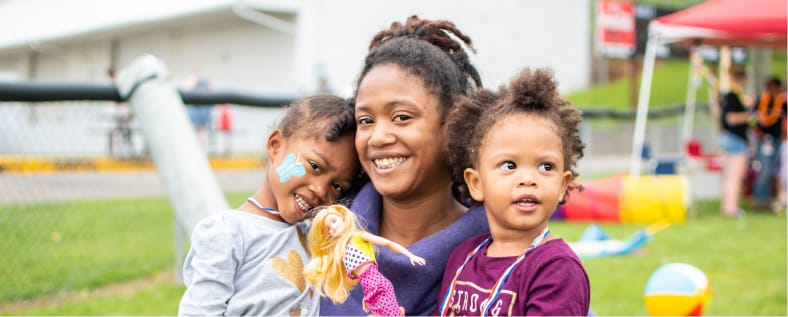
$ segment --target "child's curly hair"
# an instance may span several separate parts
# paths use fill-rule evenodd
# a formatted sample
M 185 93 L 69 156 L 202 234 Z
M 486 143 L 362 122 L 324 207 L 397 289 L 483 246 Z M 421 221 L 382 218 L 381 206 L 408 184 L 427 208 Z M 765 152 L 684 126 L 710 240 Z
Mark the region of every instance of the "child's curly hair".
M 449 126 L 449 160 L 452 167 L 454 182 L 464 184 L 464 169 L 478 166 L 479 150 L 485 137 L 493 125 L 512 114 L 523 113 L 544 118 L 555 124 L 558 133 L 562 141 L 564 165 L 565 169 L 571 171 L 575 177 L 579 174 L 575 171 L 577 161 L 583 157 L 584 144 L 579 135 L 579 130 L 582 119 L 582 112 L 560 97 L 551 70 L 542 68 L 533 70 L 525 68 L 506 86 L 501 86 L 497 92 L 481 89 L 459 101 L 449 114 L 448 122 Z M 571 191 L 575 189 L 582 190 L 582 185 L 572 182 L 559 204 L 563 204 Z M 472 199 L 468 193 L 467 184 L 459 190 L 463 200 Z M 528 133 L 525 127 L 522 133 Z

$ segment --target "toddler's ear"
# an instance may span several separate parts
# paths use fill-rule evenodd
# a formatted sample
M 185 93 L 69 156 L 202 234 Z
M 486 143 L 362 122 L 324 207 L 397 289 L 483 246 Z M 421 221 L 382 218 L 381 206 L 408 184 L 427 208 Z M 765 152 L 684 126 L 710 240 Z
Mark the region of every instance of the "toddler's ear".
M 284 148 L 285 142 L 286 140 L 281 130 L 280 129 L 276 129 L 271 132 L 266 143 L 266 151 L 269 161 L 273 161 L 274 157 L 276 157 Z
M 484 197 L 481 186 L 480 179 L 478 173 L 479 172 L 472 168 L 466 168 L 463 175 L 466 183 L 468 187 L 470 195 L 474 200 L 479 202 L 483 202 Z

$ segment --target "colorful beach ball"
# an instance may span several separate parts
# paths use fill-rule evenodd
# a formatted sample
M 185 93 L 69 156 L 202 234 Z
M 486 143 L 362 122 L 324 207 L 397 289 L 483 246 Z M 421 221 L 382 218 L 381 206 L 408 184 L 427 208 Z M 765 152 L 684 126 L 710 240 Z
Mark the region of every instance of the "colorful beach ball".
M 672 263 L 661 266 L 653 273 L 646 284 L 644 300 L 647 309 L 652 316 L 701 316 L 704 308 L 710 297 L 711 291 L 708 279 L 702 271 L 692 265 L 681 263 Z

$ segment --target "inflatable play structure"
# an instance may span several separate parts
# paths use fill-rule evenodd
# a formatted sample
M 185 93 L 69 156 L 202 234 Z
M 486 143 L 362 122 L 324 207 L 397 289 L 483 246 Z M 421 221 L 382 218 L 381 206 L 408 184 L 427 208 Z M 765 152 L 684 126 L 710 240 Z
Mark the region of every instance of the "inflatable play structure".
M 578 241 L 574 242 L 567 242 L 571 249 L 582 259 L 594 258 L 612 256 L 628 255 L 642 249 L 654 234 L 668 227 L 671 224 L 664 223 L 656 223 L 640 230 L 624 240 L 612 239 L 598 224 L 593 223 L 588 226 Z
M 553 215 L 553 219 L 559 219 L 568 221 L 614 223 L 630 223 L 651 224 L 659 222 L 670 223 L 680 223 L 685 221 L 687 217 L 687 210 L 691 199 L 689 191 L 690 186 L 686 177 L 682 175 L 642 175 L 634 178 L 628 175 L 619 175 L 613 177 L 581 182 L 585 189 L 580 192 L 572 192 L 564 205 L 560 206 Z

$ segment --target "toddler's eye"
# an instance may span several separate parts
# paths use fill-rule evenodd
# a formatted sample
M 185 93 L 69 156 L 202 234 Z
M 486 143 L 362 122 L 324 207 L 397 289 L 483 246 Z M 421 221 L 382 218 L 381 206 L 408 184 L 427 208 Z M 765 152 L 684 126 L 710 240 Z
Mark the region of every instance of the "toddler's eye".
M 312 169 L 319 173 L 321 172 L 321 170 L 318 164 L 310 161 L 309 164 Z
M 555 168 L 553 164 L 551 163 L 543 163 L 539 165 L 539 170 L 543 172 L 551 171 Z
M 341 193 L 345 191 L 345 189 L 342 185 L 335 183 L 331 185 L 335 190 Z
M 515 163 L 511 161 L 505 161 L 507 162 L 503 162 L 499 167 L 500 169 L 505 170 L 512 170 L 517 168 L 515 167 L 517 167 Z

